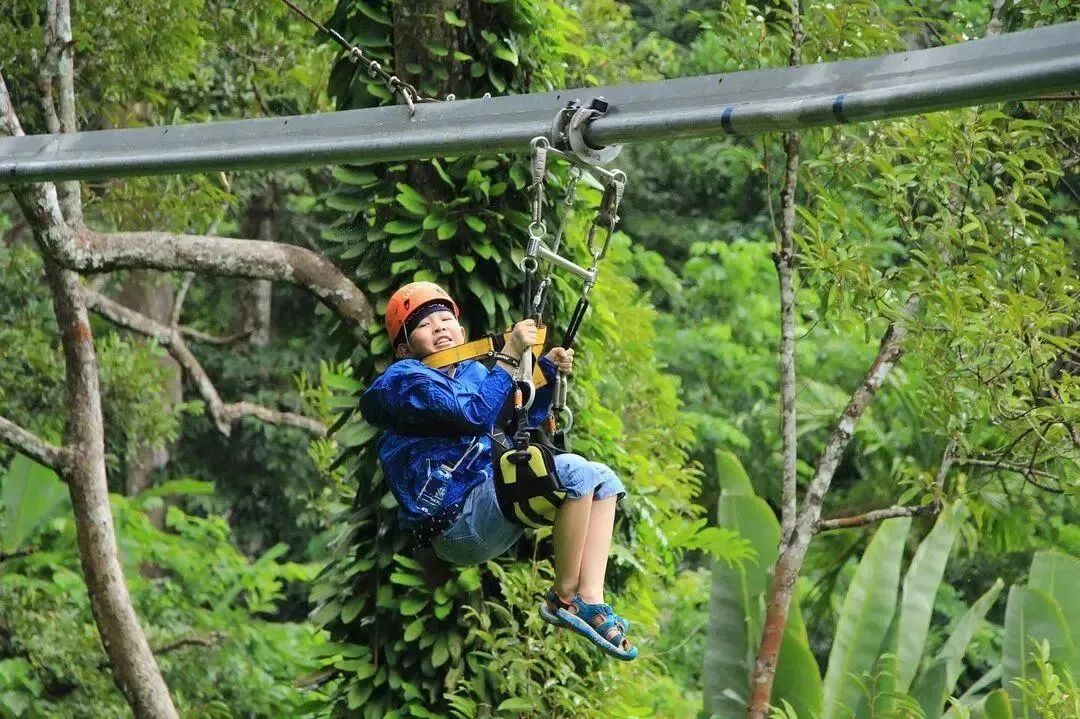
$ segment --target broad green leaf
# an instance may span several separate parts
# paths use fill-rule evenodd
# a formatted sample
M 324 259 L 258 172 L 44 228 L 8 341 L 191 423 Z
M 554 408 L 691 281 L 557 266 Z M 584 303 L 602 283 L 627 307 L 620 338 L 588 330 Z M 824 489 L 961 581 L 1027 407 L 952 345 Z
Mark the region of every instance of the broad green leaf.
M 466 22 L 460 18 L 458 14 L 453 10 L 448 10 L 444 12 L 444 18 L 448 24 L 458 27 L 466 27 Z
M 874 665 L 895 612 L 904 542 L 908 534 L 911 522 L 910 518 L 888 519 L 877 529 L 857 568 L 843 603 L 825 677 L 823 719 L 840 719 L 858 707 L 861 696 L 858 678 Z
M 940 659 L 934 661 L 919 677 L 912 688 L 912 694 L 919 703 L 923 710 L 926 719 L 940 719 L 948 694 L 946 687 L 948 670 L 946 661 Z
M 714 563 L 710 604 L 710 637 L 706 650 L 703 680 L 706 712 L 725 716 L 745 710 L 752 656 L 760 636 L 761 618 L 761 595 L 766 589 L 768 573 L 777 556 L 780 528 L 771 509 L 766 502 L 752 493 L 748 480 L 726 484 L 719 501 L 717 522 L 720 527 L 736 531 L 754 547 L 757 557 L 735 566 L 719 561 Z M 724 475 L 745 478 L 745 471 L 733 454 L 717 452 L 717 464 L 723 481 Z M 730 493 L 727 486 L 733 486 L 743 493 Z
M 987 695 L 984 707 L 985 715 L 986 719 L 1014 719 L 1013 707 L 1006 689 L 998 689 Z
M 2 490 L 0 496 L 4 509 L 4 523 L 0 531 L 0 550 L 9 553 L 19 550 L 39 526 L 54 515 L 68 495 L 66 486 L 51 469 L 37 463 L 22 454 L 15 454 L 6 473 L 2 478 Z
M 1059 551 L 1050 550 L 1037 552 L 1032 561 L 1029 580 L 1029 587 L 1044 592 L 1055 600 L 1063 611 L 1066 625 L 1071 631 L 1070 639 L 1073 646 L 1080 649 L 1080 559 Z M 1075 677 L 1080 677 L 1080 662 L 1075 658 L 1064 666 Z
M 821 715 L 824 700 L 823 683 L 818 665 L 810 646 L 805 626 L 802 619 L 798 601 L 793 599 L 784 634 L 772 691 L 771 702 L 774 706 L 779 705 L 782 700 L 790 703 L 799 717 L 816 717 Z
M 733 495 L 754 495 L 754 490 L 747 474 L 741 463 L 735 455 L 728 451 L 716 450 L 715 455 L 717 474 L 722 490 Z
M 948 668 L 946 682 L 947 695 L 951 695 L 958 679 L 963 670 L 963 661 L 967 648 L 986 615 L 997 599 L 1005 584 L 1001 579 L 997 579 L 990 589 L 977 600 L 961 618 L 936 659 L 945 661 Z
M 899 663 L 896 689 L 902 692 L 909 688 L 919 668 L 919 664 L 922 657 L 936 597 L 953 544 L 966 514 L 963 504 L 958 501 L 942 511 L 932 530 L 920 544 L 916 551 L 903 582 L 897 639 L 898 643 L 896 652 Z
M 1045 640 L 1050 643 L 1050 657 L 1052 662 L 1071 661 L 1075 654 L 1070 632 L 1061 608 L 1053 598 L 1040 590 L 1013 585 L 1010 589 L 1006 609 L 1002 659 L 1003 669 L 1002 684 L 1011 697 L 1014 714 L 1025 719 L 1034 719 L 1035 715 L 1023 700 L 1022 693 L 1015 683 L 1016 679 L 1030 679 L 1038 676 L 1038 671 L 1031 657 L 1034 642 Z

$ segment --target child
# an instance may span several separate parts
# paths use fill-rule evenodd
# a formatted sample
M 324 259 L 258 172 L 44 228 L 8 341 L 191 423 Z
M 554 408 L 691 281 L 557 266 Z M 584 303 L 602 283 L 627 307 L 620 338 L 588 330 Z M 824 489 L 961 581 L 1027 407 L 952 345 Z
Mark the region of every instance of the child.
M 521 525 L 504 517 L 496 500 L 490 434 L 515 385 L 513 377 L 522 353 L 537 342 L 537 326 L 531 319 L 516 323 L 492 370 L 472 359 L 439 371 L 425 366 L 421 360 L 431 354 L 466 342 L 457 306 L 446 292 L 433 283 L 415 282 L 402 287 L 389 299 L 385 324 L 398 359 L 366 390 L 360 404 L 365 420 L 384 431 L 377 444 L 382 469 L 398 502 L 400 523 L 444 560 L 461 564 L 477 564 L 502 554 L 523 534 Z M 624 660 L 634 660 L 638 651 L 624 638 L 629 625 L 602 598 L 616 503 L 626 493 L 623 484 L 609 467 L 566 452 L 555 457 L 556 470 L 568 494 L 557 512 L 553 529 L 555 584 L 539 608 L 543 620 L 581 633 L 608 654 Z M 537 426 L 548 413 L 555 372 L 570 373 L 574 352 L 557 346 L 537 361 L 549 384 L 537 390 L 528 421 Z

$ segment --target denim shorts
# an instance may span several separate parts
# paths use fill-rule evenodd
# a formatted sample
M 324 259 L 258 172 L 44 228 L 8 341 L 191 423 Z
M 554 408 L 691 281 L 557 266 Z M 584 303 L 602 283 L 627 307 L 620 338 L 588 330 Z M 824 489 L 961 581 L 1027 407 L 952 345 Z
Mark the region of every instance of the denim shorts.
M 446 561 L 457 564 L 475 565 L 501 555 L 511 547 L 523 533 L 521 525 L 506 519 L 499 508 L 496 497 L 493 476 L 490 475 L 467 495 L 461 515 L 443 534 L 433 540 L 432 546 L 436 554 Z M 613 496 L 622 498 L 626 492 L 624 485 L 614 472 L 604 464 L 589 461 L 578 455 L 567 453 L 554 457 L 557 472 L 570 500 L 590 496 L 598 500 Z

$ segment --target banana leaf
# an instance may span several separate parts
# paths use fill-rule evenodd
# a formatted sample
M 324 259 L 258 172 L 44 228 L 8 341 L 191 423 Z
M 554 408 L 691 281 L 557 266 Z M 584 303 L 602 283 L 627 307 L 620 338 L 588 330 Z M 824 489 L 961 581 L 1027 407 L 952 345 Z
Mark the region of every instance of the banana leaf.
M 41 524 L 55 515 L 68 495 L 66 486 L 51 469 L 37 463 L 22 454 L 16 454 L 7 471 L 0 479 L 0 503 L 4 507 L 3 523 L 0 527 L 0 551 L 11 553 L 21 548 Z
M 1033 649 L 1032 642 L 1045 640 L 1049 643 L 1051 663 L 1061 666 L 1063 662 L 1075 661 L 1076 650 L 1072 643 L 1071 635 L 1062 609 L 1052 597 L 1038 589 L 1026 588 L 1014 585 L 1010 590 L 1006 607 L 1005 632 L 1002 657 L 1003 669 L 1002 684 L 1010 696 L 1014 714 L 1025 719 L 1035 719 L 1035 714 L 1027 705 L 1020 690 L 1014 680 L 1035 678 L 1039 675 L 1031 655 Z
M 900 570 L 905 540 L 910 528 L 911 518 L 896 518 L 882 523 L 864 554 L 844 599 L 825 677 L 823 719 L 843 719 L 855 712 L 863 695 L 858 679 L 875 664 L 896 610 L 896 598 L 900 580 Z
M 1029 580 L 1029 587 L 1043 592 L 1055 600 L 1063 612 L 1066 626 L 1070 629 L 1070 642 L 1074 651 L 1069 655 L 1052 658 L 1075 677 L 1080 677 L 1080 660 L 1076 650 L 1080 650 L 1080 559 L 1060 551 L 1049 550 L 1037 552 L 1032 561 Z
M 961 502 L 957 501 L 943 511 L 932 529 L 917 549 L 903 581 L 898 631 L 898 643 L 896 652 L 899 662 L 896 690 L 906 692 L 918 672 L 930 624 L 937 593 L 957 534 L 966 515 L 966 510 Z
M 793 599 L 784 634 L 772 691 L 771 702 L 773 706 L 781 706 L 781 700 L 786 700 L 792 707 L 800 719 L 815 719 L 822 716 L 824 698 L 822 681 L 819 667 L 810 646 L 807 633 L 798 602 Z
M 767 587 L 769 569 L 776 560 L 780 529 L 771 508 L 760 498 L 752 495 L 732 494 L 725 488 L 718 504 L 718 526 L 737 531 L 752 544 L 757 557 L 735 566 L 718 560 L 713 567 L 710 603 L 710 637 L 706 651 L 703 670 L 703 691 L 706 712 L 725 716 L 736 716 L 745 711 L 751 664 L 761 634 L 762 596 Z

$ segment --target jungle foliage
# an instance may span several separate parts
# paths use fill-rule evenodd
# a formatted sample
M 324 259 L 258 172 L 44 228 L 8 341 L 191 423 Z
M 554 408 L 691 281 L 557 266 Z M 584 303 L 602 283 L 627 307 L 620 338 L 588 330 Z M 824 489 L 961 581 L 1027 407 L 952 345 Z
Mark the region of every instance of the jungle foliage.
M 551 580 L 549 535 L 532 533 L 506 556 L 480 567 L 451 568 L 415 552 L 394 521 L 395 506 L 373 458 L 374 431 L 355 414 L 356 397 L 391 359 L 382 324 L 350 330 L 291 288 L 274 287 L 272 340 L 264 348 L 199 347 L 200 358 L 224 394 L 310 415 L 334 427 L 325 440 L 247 420 L 227 439 L 215 431 L 190 387 L 179 404 L 161 404 L 164 350 L 95 318 L 113 502 L 128 586 L 182 714 L 222 717 L 636 717 L 741 716 L 779 531 L 780 467 L 777 280 L 774 259 L 782 148 L 776 137 L 728 138 L 629 146 L 615 163 L 630 174 L 619 227 L 579 343 L 570 400 L 576 415 L 573 449 L 615 467 L 631 490 L 617 524 L 608 588 L 643 652 L 635 664 L 615 664 L 540 621 L 534 607 Z M 1075 717 L 1080 669 L 1075 602 L 1080 544 L 1077 323 L 1080 312 L 1080 112 L 1076 102 L 1021 102 L 804 133 L 796 231 L 799 477 L 803 481 L 889 323 L 912 292 L 922 298 L 903 359 L 856 429 L 825 504 L 826 516 L 850 515 L 897 503 L 941 506 L 942 514 L 819 535 L 812 545 L 786 632 L 773 697 L 776 715 L 789 719 Z M 470 335 L 504 329 L 517 319 L 530 178 L 523 154 L 334 167 L 326 170 L 123 180 L 84 186 L 87 221 L 97 227 L 245 234 L 252 208 L 271 207 L 277 240 L 323 250 L 382 309 L 396 286 L 415 279 L 440 282 L 459 300 Z M 790 48 L 787 5 L 704 2 L 320 0 L 304 6 L 429 96 L 470 98 L 784 65 Z M 79 121 L 88 129 L 370 107 L 396 102 L 387 89 L 277 3 L 186 0 L 119 2 L 76 3 L 74 23 Z M 107 668 L 84 589 L 65 489 L 48 471 L 0 447 L 0 717 L 126 717 Z M 1080 18 L 1069 2 L 814 2 L 802 2 L 805 63 L 869 56 L 981 37 L 995 19 L 1005 32 Z M 0 415 L 51 439 L 64 430 L 63 360 L 39 260 L 13 202 L 0 201 Z M 14 0 L 0 21 L 0 65 L 29 132 L 45 131 L 35 97 L 44 10 L 38 0 Z M 191 288 L 184 323 L 218 336 L 234 332 L 241 295 L 236 281 L 199 278 Z M 140 448 L 169 447 L 172 456 L 148 490 L 128 498 L 119 479 Z M 569 253 L 585 258 L 584 234 L 600 193 L 584 187 L 568 230 Z M 556 335 L 576 297 L 576 280 L 556 278 Z M 934 481 L 947 450 L 956 460 L 944 483 Z M 551 196 L 567 179 L 558 167 Z M 101 285 L 113 294 L 124 276 Z

